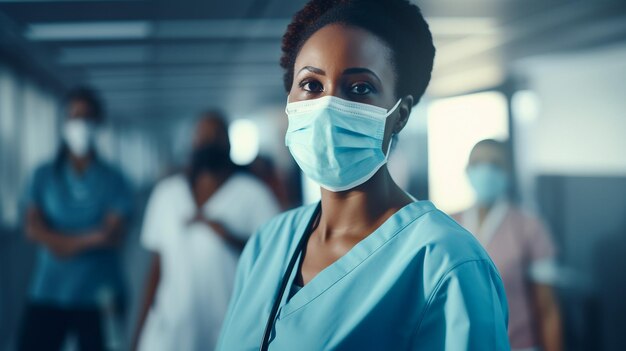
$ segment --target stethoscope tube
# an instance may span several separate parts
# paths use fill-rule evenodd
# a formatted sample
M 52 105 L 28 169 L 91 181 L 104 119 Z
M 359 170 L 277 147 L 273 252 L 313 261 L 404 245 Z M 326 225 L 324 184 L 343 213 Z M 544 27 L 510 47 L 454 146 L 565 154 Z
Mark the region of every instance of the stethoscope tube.
M 267 351 L 269 346 L 269 340 L 280 305 L 288 284 L 291 275 L 295 265 L 308 240 L 308 239 L 318 223 L 321 210 L 321 201 L 317 206 L 307 225 L 305 230 L 292 256 L 285 272 L 283 276 L 277 296 L 274 302 L 267 321 L 259 350 L 262 351 Z

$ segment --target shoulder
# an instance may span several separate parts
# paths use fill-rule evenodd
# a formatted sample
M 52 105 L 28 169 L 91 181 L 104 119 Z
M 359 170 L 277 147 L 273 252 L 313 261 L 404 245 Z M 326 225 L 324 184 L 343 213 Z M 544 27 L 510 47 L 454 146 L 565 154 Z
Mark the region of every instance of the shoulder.
M 506 305 L 502 280 L 496 267 L 486 251 L 473 235 L 462 227 L 449 216 L 438 210 L 434 210 L 425 214 L 412 226 L 412 240 L 416 248 L 413 253 L 412 259 L 418 261 L 423 280 L 422 287 L 426 296 L 429 296 L 429 304 L 435 303 L 433 299 L 441 298 L 448 294 L 449 289 L 455 289 L 469 300 L 480 301 L 480 294 L 488 294 L 495 291 L 503 309 L 506 309 Z
M 252 196 L 252 195 L 256 195 L 268 193 L 269 190 L 265 184 L 256 177 L 250 174 L 245 173 L 241 172 L 236 172 L 238 173 L 233 174 L 228 181 L 229 185 L 241 192 L 245 192 Z
M 176 174 L 165 178 L 159 181 L 154 187 L 152 194 L 153 197 L 158 196 L 156 197 L 170 196 L 173 194 L 179 193 L 187 188 L 188 186 L 187 180 L 183 174 Z
M 238 172 L 232 175 L 223 186 L 220 192 L 224 197 L 229 197 L 232 201 L 236 201 L 238 204 L 251 211 L 249 218 L 262 218 L 261 222 L 251 219 L 254 224 L 254 228 L 265 222 L 274 215 L 279 212 L 279 206 L 271 190 L 263 182 L 253 175 Z
M 452 219 L 459 223 L 463 222 L 463 218 L 469 210 L 470 209 L 462 211 L 453 213 L 449 215 Z
M 99 169 L 104 176 L 108 180 L 124 186 L 128 186 L 129 182 L 128 178 L 126 176 L 122 170 L 118 167 L 108 162 L 101 160 L 97 161 Z
M 415 237 L 414 239 L 422 247 L 427 250 L 430 256 L 444 260 L 450 264 L 460 263 L 462 261 L 482 259 L 489 259 L 488 255 L 482 246 L 473 235 L 460 225 L 452 217 L 436 209 L 425 214 L 417 220 L 416 220 L 411 229 Z
M 284 238 L 278 238 L 282 232 L 287 231 L 291 233 L 300 228 L 304 228 L 313 214 L 317 204 L 313 204 L 296 208 L 282 213 L 274 217 L 264 225 L 260 227 L 256 236 L 256 239 L 261 245 L 276 240 L 284 240 Z M 292 236 L 289 238 L 293 238 L 293 234 Z
M 406 228 L 407 232 L 401 255 L 401 259 L 414 261 L 420 268 L 425 280 L 432 285 L 423 287 L 432 293 L 441 280 L 467 263 L 474 262 L 483 262 L 490 272 L 485 273 L 489 275 L 497 274 L 497 270 L 486 251 L 473 235 L 461 226 L 449 216 L 439 210 L 435 209 L 422 215 Z
M 56 167 L 55 163 L 50 161 L 45 162 L 41 163 L 40 164 L 36 166 L 32 174 L 32 178 L 36 181 L 52 176 Z
M 57 167 L 55 163 L 49 161 L 40 164 L 34 168 L 26 185 L 30 191 L 49 185 L 54 186 L 55 183 L 58 182 L 57 177 Z
M 313 204 L 296 208 L 282 213 L 276 216 L 261 226 L 257 231 L 248 241 L 245 251 L 254 252 L 255 257 L 264 247 L 270 245 L 275 248 L 281 248 L 286 249 L 295 242 L 309 221 L 314 212 L 317 204 Z
M 513 218 L 517 220 L 522 221 L 526 223 L 540 224 L 541 220 L 539 216 L 535 213 L 529 210 L 524 209 L 516 204 L 509 204 L 509 215 Z
M 508 213 L 511 222 L 514 226 L 518 228 L 522 228 L 523 234 L 530 237 L 534 237 L 536 235 L 541 235 L 548 232 L 548 230 L 546 225 L 539 215 L 529 210 L 524 209 L 516 205 L 511 204 L 509 208 L 509 213 Z

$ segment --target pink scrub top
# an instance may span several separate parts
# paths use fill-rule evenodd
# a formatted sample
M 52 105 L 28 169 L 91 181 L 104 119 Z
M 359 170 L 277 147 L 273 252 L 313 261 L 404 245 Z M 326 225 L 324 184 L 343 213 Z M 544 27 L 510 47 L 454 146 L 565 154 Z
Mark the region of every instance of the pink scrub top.
M 503 281 L 510 311 L 508 330 L 511 348 L 516 349 L 532 348 L 539 346 L 539 341 L 535 333 L 537 325 L 534 321 L 532 299 L 529 289 L 529 283 L 534 282 L 545 284 L 550 284 L 555 254 L 555 250 L 551 237 L 546 228 L 538 218 L 517 208 L 506 201 L 499 201 L 491 209 L 480 228 L 478 224 L 478 208 L 474 207 L 452 216 L 456 221 L 476 236 L 488 252 L 500 273 Z

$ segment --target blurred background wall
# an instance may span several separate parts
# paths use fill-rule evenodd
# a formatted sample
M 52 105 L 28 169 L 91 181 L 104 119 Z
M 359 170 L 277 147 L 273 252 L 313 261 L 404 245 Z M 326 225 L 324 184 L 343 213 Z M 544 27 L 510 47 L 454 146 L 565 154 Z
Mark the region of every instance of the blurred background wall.
M 472 145 L 485 137 L 509 141 L 513 147 L 517 199 L 546 219 L 559 247 L 562 268 L 559 293 L 565 315 L 567 350 L 624 350 L 620 332 L 625 331 L 626 221 L 626 2 L 618 0 L 582 1 L 548 0 L 426 0 L 414 2 L 421 6 L 434 34 L 437 52 L 432 84 L 402 134 L 389 166 L 396 180 L 419 199 L 431 199 L 442 209 L 453 213 L 470 205 L 474 198 L 463 171 Z M 64 116 L 61 98 L 65 90 L 77 84 L 90 84 L 99 90 L 107 106 L 107 125 L 98 142 L 103 156 L 123 169 L 136 188 L 136 216 L 124 253 L 132 293 L 131 312 L 143 286 L 147 253 L 138 247 L 138 229 L 145 200 L 155 182 L 186 164 L 193 119 L 206 108 L 221 108 L 232 121 L 230 132 L 235 162 L 246 165 L 260 155 L 272 160 L 290 192 L 289 207 L 314 200 L 318 195 L 316 188 L 300 176 L 284 145 L 286 96 L 278 63 L 281 36 L 292 15 L 306 2 L 299 0 L 178 1 L 153 0 L 107 1 L 0 0 L 0 291 L 0 350 L 11 349 L 32 266 L 33 248 L 22 238 L 20 197 L 34 167 L 57 152 L 60 119 Z

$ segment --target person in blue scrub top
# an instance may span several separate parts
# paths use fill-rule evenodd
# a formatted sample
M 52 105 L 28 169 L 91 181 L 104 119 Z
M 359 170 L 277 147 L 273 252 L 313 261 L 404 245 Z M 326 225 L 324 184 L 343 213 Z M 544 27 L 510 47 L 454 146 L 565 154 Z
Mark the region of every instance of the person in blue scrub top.
M 78 88 L 69 93 L 67 100 L 67 116 L 62 127 L 63 141 L 57 156 L 53 161 L 43 164 L 35 171 L 26 195 L 25 230 L 28 238 L 38 246 L 36 265 L 18 343 L 18 350 L 60 350 L 68 334 L 77 335 L 79 350 L 105 350 L 105 338 L 103 334 L 102 315 L 104 305 L 121 308 L 124 296 L 124 287 L 119 259 L 119 247 L 132 207 L 131 191 L 121 172 L 99 158 L 94 147 L 94 138 L 97 126 L 102 122 L 102 108 L 95 92 L 87 88 Z
M 405 0 L 313 0 L 295 15 L 283 38 L 281 66 L 285 69 L 284 82 L 288 97 L 286 111 L 289 123 L 285 142 L 303 173 L 321 186 L 321 202 L 284 213 L 263 226 L 248 242 L 240 259 L 233 293 L 218 344 L 220 350 L 509 350 L 507 331 L 508 309 L 502 281 L 492 261 L 476 239 L 428 201 L 417 201 L 398 187 L 390 176 L 386 166 L 391 143 L 406 124 L 412 109 L 423 94 L 430 79 L 435 51 L 430 31 L 418 7 Z

